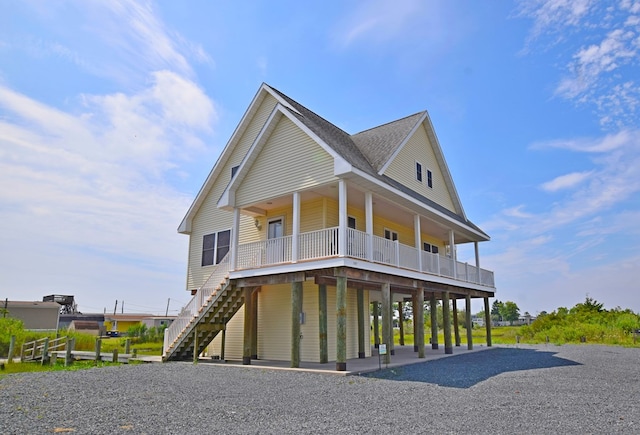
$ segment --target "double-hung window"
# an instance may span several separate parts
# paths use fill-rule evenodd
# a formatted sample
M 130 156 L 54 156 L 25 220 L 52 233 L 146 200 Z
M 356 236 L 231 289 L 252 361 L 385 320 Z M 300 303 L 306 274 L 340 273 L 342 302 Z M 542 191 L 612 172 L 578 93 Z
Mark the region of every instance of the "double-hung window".
M 201 266 L 208 266 L 220 263 L 228 253 L 230 248 L 230 230 L 226 230 L 206 235 L 203 236 L 202 259 Z
M 433 188 L 432 171 L 431 171 L 427 169 L 427 185 L 429 188 Z
M 418 162 L 416 162 L 416 180 L 421 183 L 423 179 L 423 175 L 422 164 Z

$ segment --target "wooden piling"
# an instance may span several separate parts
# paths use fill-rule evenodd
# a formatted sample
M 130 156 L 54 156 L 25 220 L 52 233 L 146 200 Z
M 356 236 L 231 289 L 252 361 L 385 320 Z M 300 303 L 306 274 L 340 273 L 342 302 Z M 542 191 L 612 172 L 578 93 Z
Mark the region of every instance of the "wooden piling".
M 473 350 L 473 330 L 472 332 L 473 327 L 471 315 L 471 297 L 468 293 L 465 298 L 465 317 L 467 337 L 467 346 L 468 350 Z
M 251 318 L 253 313 L 252 306 L 252 292 L 253 288 L 249 287 L 245 287 L 243 290 L 244 294 L 243 296 L 244 302 L 244 313 L 243 346 L 243 350 L 242 365 L 251 365 L 252 335 L 252 322 Z
M 452 310 L 454 330 L 455 344 L 456 348 L 457 347 L 461 346 L 461 339 L 459 329 L 458 313 L 457 304 L 457 300 L 455 296 L 451 299 L 452 303 Z
M 101 360 L 101 340 L 100 338 L 96 338 L 95 343 L 95 364 L 97 365 Z
M 291 289 L 291 301 L 292 299 L 291 311 L 291 368 L 297 368 L 300 366 L 300 341 L 301 329 L 300 318 L 302 310 L 302 282 L 293 282 Z
M 346 371 L 347 324 L 347 278 L 345 277 L 338 276 L 336 286 L 336 339 L 337 348 L 336 349 L 336 371 Z
M 48 362 L 48 356 L 49 338 L 45 336 L 44 341 L 42 353 L 42 357 L 41 364 L 44 365 Z
M 451 337 L 451 324 L 450 313 L 449 292 L 445 291 L 443 294 L 442 304 L 443 306 L 443 314 L 444 336 L 445 354 L 453 354 L 453 349 Z
M 431 330 L 431 340 L 432 350 L 438 350 L 438 331 L 437 308 L 437 301 L 435 293 L 431 293 L 430 298 L 430 308 Z
M 393 338 L 393 333 L 391 315 L 391 304 L 390 283 L 382 283 L 381 289 L 382 309 L 382 344 L 386 344 L 387 351 L 384 357 L 384 363 L 388 365 L 391 361 L 390 349 Z
M 358 358 L 362 359 L 365 358 L 365 335 L 364 300 L 364 290 L 361 288 L 357 288 L 357 307 L 358 329 Z
M 373 302 L 372 304 L 373 318 L 374 346 L 377 350 L 379 348 L 380 340 L 380 329 L 379 320 L 380 310 L 380 306 L 379 302 Z
M 425 345 L 424 322 L 424 290 L 420 288 L 416 290 L 415 299 L 415 303 L 413 312 L 414 316 L 415 331 L 414 340 L 417 347 L 418 354 L 418 358 L 425 358 Z
M 486 330 L 486 339 L 487 347 L 491 347 L 492 345 L 491 334 L 491 314 L 490 310 L 489 299 L 488 297 L 484 297 L 485 322 Z
M 9 347 L 7 364 L 12 364 L 13 362 L 15 346 L 16 341 L 16 337 L 15 335 L 11 335 L 10 340 Z
M 328 363 L 328 344 L 327 327 L 328 323 L 327 302 L 327 288 L 325 284 L 320 284 L 318 288 L 319 302 L 319 339 L 320 363 Z

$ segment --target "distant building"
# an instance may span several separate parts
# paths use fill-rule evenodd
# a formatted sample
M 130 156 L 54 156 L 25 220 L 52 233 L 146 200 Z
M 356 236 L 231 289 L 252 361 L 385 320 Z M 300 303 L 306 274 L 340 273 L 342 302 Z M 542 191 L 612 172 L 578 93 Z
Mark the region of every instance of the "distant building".
M 9 317 L 18 319 L 22 321 L 25 329 L 32 330 L 49 330 L 53 331 L 57 330 L 58 326 L 60 305 L 55 302 L 27 301 L 10 301 L 6 300 L 0 307 L 5 308 Z
M 67 331 L 74 331 L 86 334 L 92 335 L 99 336 L 103 335 L 104 331 L 103 332 L 104 327 L 100 323 L 96 321 L 77 320 L 73 320 L 69 326 Z

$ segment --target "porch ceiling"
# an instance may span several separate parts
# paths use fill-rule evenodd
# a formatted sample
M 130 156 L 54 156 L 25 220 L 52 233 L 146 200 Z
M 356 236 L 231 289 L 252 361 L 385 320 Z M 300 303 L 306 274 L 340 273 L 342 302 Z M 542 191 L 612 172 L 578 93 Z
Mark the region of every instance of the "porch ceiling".
M 415 207 L 409 208 L 412 204 L 408 201 L 398 197 L 396 202 L 388 199 L 389 191 L 380 192 L 380 187 L 375 185 L 361 186 L 350 180 L 347 184 L 347 197 L 349 205 L 365 210 L 365 194 L 367 190 L 373 192 L 373 207 L 374 215 L 397 223 L 402 226 L 413 227 L 414 223 Z M 471 233 L 461 226 L 455 225 L 434 213 L 428 215 L 425 209 L 422 214 L 420 223 L 422 232 L 432 235 L 443 242 L 448 243 L 448 232 L 451 227 L 455 228 L 455 244 L 468 243 L 476 240 Z M 265 215 L 271 210 L 288 207 L 292 207 L 293 195 L 287 195 L 261 201 L 243 208 L 241 212 L 252 216 Z M 338 190 L 338 182 L 330 183 L 300 192 L 302 202 L 325 197 L 332 200 L 338 201 L 339 197 Z

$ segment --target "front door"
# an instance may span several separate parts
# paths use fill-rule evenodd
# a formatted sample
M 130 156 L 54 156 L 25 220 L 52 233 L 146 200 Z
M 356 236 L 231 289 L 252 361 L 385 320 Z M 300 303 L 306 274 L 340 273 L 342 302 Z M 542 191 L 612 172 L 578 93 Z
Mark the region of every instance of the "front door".
M 267 264 L 280 263 L 284 261 L 284 254 L 285 250 L 284 241 L 284 227 L 282 218 L 279 218 L 268 221 L 268 236 L 266 254 L 266 260 Z

